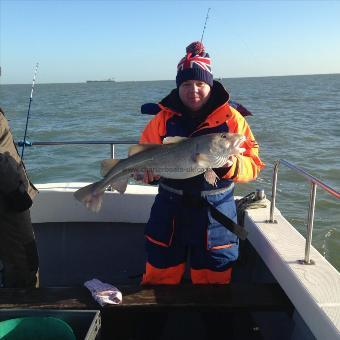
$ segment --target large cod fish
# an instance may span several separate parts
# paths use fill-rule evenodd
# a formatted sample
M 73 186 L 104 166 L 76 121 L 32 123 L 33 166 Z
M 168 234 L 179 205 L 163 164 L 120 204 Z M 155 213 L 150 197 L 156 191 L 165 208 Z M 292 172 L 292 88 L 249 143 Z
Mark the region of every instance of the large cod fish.
M 247 139 L 240 134 L 228 133 L 214 133 L 191 138 L 181 137 L 168 137 L 164 139 L 163 144 L 141 144 L 130 147 L 129 152 L 129 157 L 121 160 L 104 160 L 102 163 L 102 169 L 103 179 L 80 189 L 74 193 L 75 198 L 85 204 L 87 208 L 95 212 L 99 211 L 102 201 L 102 197 L 106 189 L 110 186 L 121 193 L 125 192 L 129 178 L 134 174 L 143 172 L 147 170 L 152 170 L 154 174 L 167 178 L 174 179 L 187 179 L 204 173 L 204 177 L 210 184 L 215 185 L 218 178 L 212 169 L 221 167 L 227 163 L 230 156 L 242 153 L 246 150 L 240 146 Z

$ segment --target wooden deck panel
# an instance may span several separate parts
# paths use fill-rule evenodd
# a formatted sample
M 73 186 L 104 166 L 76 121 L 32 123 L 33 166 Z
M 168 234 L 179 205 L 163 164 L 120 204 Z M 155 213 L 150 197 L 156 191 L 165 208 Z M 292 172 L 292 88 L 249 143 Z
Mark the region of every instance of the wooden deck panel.
M 240 284 L 238 283 L 225 286 L 220 285 L 212 286 L 194 286 L 190 285 L 145 287 L 137 286 L 123 286 L 119 287 L 123 295 L 123 303 L 119 305 L 107 305 L 105 309 L 133 309 L 144 310 L 171 309 L 175 308 L 184 309 L 210 309 L 233 310 L 237 309 L 244 310 L 289 310 L 292 306 L 289 300 L 280 287 L 276 284 Z M 0 309 L 23 308 L 52 309 L 100 309 L 100 306 L 93 300 L 89 291 L 83 287 L 60 287 L 54 288 L 15 289 L 7 288 L 0 289 Z
M 216 324 L 215 318 L 219 319 L 223 326 L 222 331 L 223 336 L 225 327 L 232 327 L 237 339 L 262 339 L 251 315 L 253 311 L 265 311 L 269 315 L 273 312 L 282 312 L 290 317 L 293 307 L 281 288 L 275 284 L 259 284 L 253 285 L 236 283 L 225 286 L 194 286 L 187 284 L 176 286 L 159 286 L 155 287 L 127 286 L 119 287 L 123 295 L 123 303 L 119 305 L 108 305 L 102 308 L 93 299 L 89 291 L 83 287 L 12 289 L 6 288 L 0 289 L 0 319 L 5 319 L 9 311 L 21 311 L 24 316 L 26 309 L 31 317 L 35 310 L 41 315 L 45 309 L 47 314 L 52 310 L 64 311 L 69 310 L 75 311 L 100 310 L 101 316 L 101 340 L 151 339 L 154 333 L 157 339 L 166 340 L 175 338 L 179 340 L 186 339 L 193 337 L 198 340 L 206 339 L 205 334 L 209 334 L 206 318 L 212 320 L 213 330 Z

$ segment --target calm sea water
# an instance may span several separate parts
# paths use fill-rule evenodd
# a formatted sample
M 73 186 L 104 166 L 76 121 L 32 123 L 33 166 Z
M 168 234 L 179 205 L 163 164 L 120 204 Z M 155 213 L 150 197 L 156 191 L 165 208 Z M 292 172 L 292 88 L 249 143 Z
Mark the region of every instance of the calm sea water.
M 254 116 L 247 119 L 260 145 L 261 158 L 267 165 L 256 182 L 238 185 L 237 194 L 243 195 L 262 187 L 269 196 L 271 191 L 272 165 L 275 160 L 283 158 L 301 167 L 339 191 L 340 184 L 340 118 L 340 74 L 326 75 L 228 79 L 221 80 L 229 91 L 232 99 L 241 103 L 253 112 Z M 28 140 L 35 141 L 114 140 L 137 140 L 144 126 L 152 117 L 140 114 L 140 104 L 161 100 L 175 85 L 174 81 L 157 81 L 153 82 L 83 83 L 71 84 L 36 84 L 31 110 L 28 132 Z M 93 181 L 99 179 L 99 161 L 110 156 L 110 149 L 108 145 L 100 146 L 59 146 L 26 148 L 24 158 L 30 175 L 34 183 L 40 183 L 70 181 Z M 313 245 L 340 271 L 340 218 L 339 205 L 336 199 L 318 188 L 314 226 Z M 277 205 L 284 215 L 301 233 L 305 235 L 310 184 L 291 170 L 280 166 Z M 31 85 L 0 85 L 0 104 L 7 114 L 16 140 L 23 139 Z M 126 146 L 117 146 L 116 157 L 126 157 Z M 305 254 L 302 248 L 301 257 Z

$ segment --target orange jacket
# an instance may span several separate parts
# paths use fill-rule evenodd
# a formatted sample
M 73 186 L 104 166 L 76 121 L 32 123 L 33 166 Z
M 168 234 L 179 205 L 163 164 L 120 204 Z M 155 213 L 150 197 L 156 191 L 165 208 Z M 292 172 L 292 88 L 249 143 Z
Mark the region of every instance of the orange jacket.
M 140 143 L 154 143 L 161 144 L 164 138 L 168 136 L 174 136 L 191 137 L 204 134 L 223 132 L 238 133 L 247 137 L 247 139 L 242 146 L 247 150 L 241 155 L 233 156 L 233 164 L 230 168 L 214 169 L 218 176 L 226 180 L 231 180 L 235 182 L 246 182 L 256 179 L 260 171 L 264 166 L 259 157 L 259 148 L 247 122 L 243 116 L 235 109 L 228 104 L 229 94 L 220 82 L 214 81 L 210 98 L 205 109 L 207 111 L 201 119 L 201 124 L 197 124 L 191 125 L 192 120 L 188 118 L 184 112 L 180 113 L 185 109 L 179 98 L 178 91 L 174 90 L 158 104 L 162 110 L 146 125 L 140 139 Z
M 243 116 L 235 109 L 230 106 L 226 103 L 215 110 L 198 127 L 189 137 L 198 134 L 206 134 L 216 132 L 216 128 L 226 124 L 228 132 L 241 134 L 247 137 L 247 141 L 243 145 L 247 150 L 241 155 L 234 156 L 234 162 L 230 169 L 222 178 L 231 179 L 235 182 L 247 182 L 255 179 L 260 171 L 264 166 L 259 157 L 259 148 L 247 122 Z M 163 138 L 167 136 L 167 123 L 174 115 L 181 115 L 165 107 L 160 104 L 162 110 L 148 123 L 143 132 L 140 139 L 140 143 L 154 143 L 161 144 Z

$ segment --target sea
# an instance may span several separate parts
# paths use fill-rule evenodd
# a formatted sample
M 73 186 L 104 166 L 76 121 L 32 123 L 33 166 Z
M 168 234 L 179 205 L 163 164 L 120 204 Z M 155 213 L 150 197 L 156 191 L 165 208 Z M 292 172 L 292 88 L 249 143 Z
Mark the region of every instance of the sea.
M 243 196 L 258 189 L 263 189 L 269 199 L 271 195 L 273 165 L 276 160 L 284 159 L 303 169 L 339 192 L 340 185 L 340 74 L 291 76 L 222 79 L 221 81 L 230 94 L 231 98 L 246 107 L 253 115 L 246 118 L 260 146 L 260 157 L 267 164 L 256 181 L 237 185 L 236 194 Z M 141 114 L 140 108 L 143 103 L 160 101 L 164 97 L 175 87 L 175 81 L 95 82 L 91 83 L 39 84 L 39 77 L 35 85 L 28 123 L 27 139 L 32 142 L 65 141 L 138 141 L 141 132 L 152 116 Z M 100 178 L 99 164 L 102 159 L 109 158 L 111 149 L 109 145 L 66 145 L 62 146 L 34 146 L 25 148 L 24 160 L 32 181 L 36 183 L 75 181 L 94 181 Z M 328 193 L 317 188 L 313 238 L 312 245 L 327 258 L 334 267 L 340 270 L 340 218 L 339 201 Z M 277 206 L 285 217 L 305 236 L 309 203 L 310 185 L 302 176 L 281 164 L 279 168 Z M 32 84 L 20 85 L 0 85 L 0 105 L 6 113 L 16 141 L 23 140 Z M 124 159 L 127 155 L 127 145 L 116 145 L 115 157 Z M 305 250 L 301 249 L 301 259 Z

